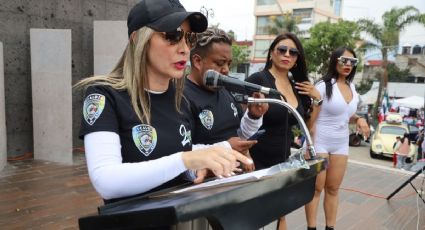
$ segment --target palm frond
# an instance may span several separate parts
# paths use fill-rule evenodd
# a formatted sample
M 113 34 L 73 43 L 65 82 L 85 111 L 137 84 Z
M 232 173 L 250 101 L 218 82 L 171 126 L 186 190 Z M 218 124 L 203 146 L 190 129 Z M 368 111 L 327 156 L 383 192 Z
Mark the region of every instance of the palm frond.
M 374 38 L 375 40 L 379 41 L 381 36 L 382 36 L 383 29 L 381 25 L 377 24 L 373 21 L 369 19 L 361 19 L 357 21 L 358 26 L 360 30 L 368 34 Z

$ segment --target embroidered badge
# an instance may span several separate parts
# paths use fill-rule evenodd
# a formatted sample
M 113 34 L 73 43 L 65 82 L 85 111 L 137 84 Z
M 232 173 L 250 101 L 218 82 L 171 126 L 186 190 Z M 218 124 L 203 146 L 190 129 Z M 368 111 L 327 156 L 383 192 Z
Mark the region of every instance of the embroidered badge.
M 181 142 L 183 147 L 184 146 L 189 143 L 189 145 L 192 141 L 191 138 L 191 130 L 187 131 L 185 126 L 182 124 L 181 123 L 179 130 L 180 135 L 184 138 L 183 139 Z
M 209 110 L 202 110 L 200 114 L 199 113 L 199 117 L 201 121 L 201 122 L 206 129 L 211 130 L 213 126 L 214 120 L 213 113 Z
M 236 107 L 233 103 L 231 103 L 231 107 L 233 111 L 234 115 L 234 117 L 237 117 L 238 113 Z
M 156 146 L 157 142 L 157 136 L 156 129 L 153 127 L 149 125 L 142 124 L 140 125 L 134 126 L 132 129 L 132 134 L 133 140 L 135 144 L 141 153 L 142 153 L 146 156 L 148 156 L 152 153 Z
M 89 125 L 93 125 L 95 122 L 100 116 L 105 106 L 105 96 L 100 94 L 89 94 L 84 101 L 83 108 L 83 115 L 85 120 Z

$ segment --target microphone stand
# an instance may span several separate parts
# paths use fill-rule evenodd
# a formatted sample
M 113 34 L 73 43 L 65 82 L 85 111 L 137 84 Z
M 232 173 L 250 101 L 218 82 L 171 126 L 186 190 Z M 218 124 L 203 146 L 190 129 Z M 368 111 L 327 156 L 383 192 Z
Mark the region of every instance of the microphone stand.
M 317 158 L 316 152 L 313 143 L 311 136 L 303 119 L 296 109 L 295 109 L 290 105 L 288 103 L 281 100 L 269 98 L 257 98 L 249 97 L 245 94 L 243 97 L 243 102 L 248 103 L 269 103 L 278 104 L 285 107 L 289 110 L 294 114 L 296 119 L 300 125 L 301 126 L 301 130 L 306 137 L 307 149 L 309 150 L 308 152 L 311 160 L 313 160 Z

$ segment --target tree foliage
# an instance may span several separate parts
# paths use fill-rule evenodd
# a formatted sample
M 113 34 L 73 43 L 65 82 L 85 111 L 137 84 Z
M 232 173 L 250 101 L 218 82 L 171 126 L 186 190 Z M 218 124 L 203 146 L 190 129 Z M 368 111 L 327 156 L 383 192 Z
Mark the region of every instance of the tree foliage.
M 417 22 L 425 25 L 425 15 L 420 13 L 418 9 L 412 6 L 405 6 L 407 7 L 399 8 L 395 7 L 390 10 L 385 12 L 382 16 L 383 24 L 379 24 L 375 21 L 370 19 L 361 19 L 357 22 L 361 31 L 362 31 L 369 35 L 373 40 L 365 43 L 367 49 L 380 49 L 383 61 L 382 63 L 383 75 L 380 81 L 381 81 L 378 92 L 377 103 L 379 105 L 381 101 L 382 91 L 387 85 L 388 79 L 388 52 L 394 51 L 398 48 L 400 32 L 407 26 L 412 23 Z M 374 111 L 375 115 L 378 111 Z
M 236 41 L 237 39 L 235 32 L 233 30 L 229 30 L 227 33 L 227 34 L 231 39 L 232 41 Z
M 388 73 L 388 80 L 391 82 L 409 82 L 409 77 L 411 74 L 409 68 L 403 69 L 398 68 L 394 63 L 389 63 L 387 67 Z
M 370 90 L 373 83 L 373 80 L 367 79 L 363 79 L 363 80 L 359 82 L 361 83 L 356 84 L 356 88 L 357 94 L 358 92 L 361 96 L 362 95 L 366 93 Z
M 282 33 L 285 32 L 291 32 L 297 34 L 299 34 L 300 31 L 297 25 L 301 21 L 300 17 L 295 17 L 291 14 L 289 13 L 285 13 L 280 17 L 274 16 L 270 16 L 271 25 L 269 27 L 269 34 L 273 35 L 277 35 Z
M 332 51 L 341 46 L 347 46 L 345 47 L 355 48 L 355 43 L 360 39 L 359 35 L 359 31 L 355 23 L 348 21 L 340 20 L 336 23 L 324 22 L 319 23 L 315 25 L 309 30 L 310 34 L 310 38 L 303 42 L 306 55 L 306 59 L 309 72 L 318 72 L 322 74 L 326 73 L 329 62 L 330 54 L 331 56 Z
M 237 67 L 240 64 L 247 63 L 250 54 L 250 50 L 248 46 L 244 45 L 238 45 L 236 42 L 236 36 L 234 31 L 230 30 L 227 33 L 227 34 L 231 39 L 233 43 L 231 49 L 232 47 L 232 61 L 231 68 Z
M 373 39 L 370 41 L 365 43 L 365 49 L 380 49 L 383 57 L 384 62 L 387 58 L 388 52 L 397 50 L 399 42 L 400 32 L 407 26 L 412 23 L 417 22 L 425 24 L 423 20 L 425 16 L 420 14 L 419 10 L 412 6 L 407 6 L 403 8 L 399 8 L 395 7 L 388 11 L 383 14 L 382 18 L 383 20 L 383 24 L 377 24 L 374 20 L 368 19 L 361 19 L 357 22 L 361 31 L 362 31 L 369 35 Z
M 235 43 L 233 43 L 232 46 L 232 56 L 233 54 L 231 68 L 236 67 L 240 64 L 248 62 L 248 60 L 250 53 L 249 47 L 245 45 L 239 45 Z

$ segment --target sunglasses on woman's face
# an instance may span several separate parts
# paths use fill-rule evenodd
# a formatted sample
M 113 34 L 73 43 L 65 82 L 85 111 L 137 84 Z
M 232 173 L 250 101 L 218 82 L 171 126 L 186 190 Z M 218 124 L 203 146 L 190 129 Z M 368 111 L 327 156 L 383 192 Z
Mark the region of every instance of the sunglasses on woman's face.
M 292 57 L 297 57 L 299 55 L 299 51 L 295 48 L 290 48 L 287 46 L 282 45 L 282 46 L 277 47 L 276 49 L 280 55 L 285 55 L 288 51 L 289 49 L 289 55 Z
M 185 39 L 185 41 L 188 47 L 191 48 L 195 46 L 197 40 L 196 33 L 190 32 L 186 32 L 180 28 L 178 28 L 174 31 L 168 32 L 164 32 L 164 36 L 166 40 L 170 42 L 171 45 L 174 45 L 178 43 L 182 40 L 183 36 Z
M 340 65 L 348 65 L 348 61 L 352 67 L 356 66 L 358 62 L 358 59 L 356 58 L 350 57 L 340 56 L 337 60 Z

